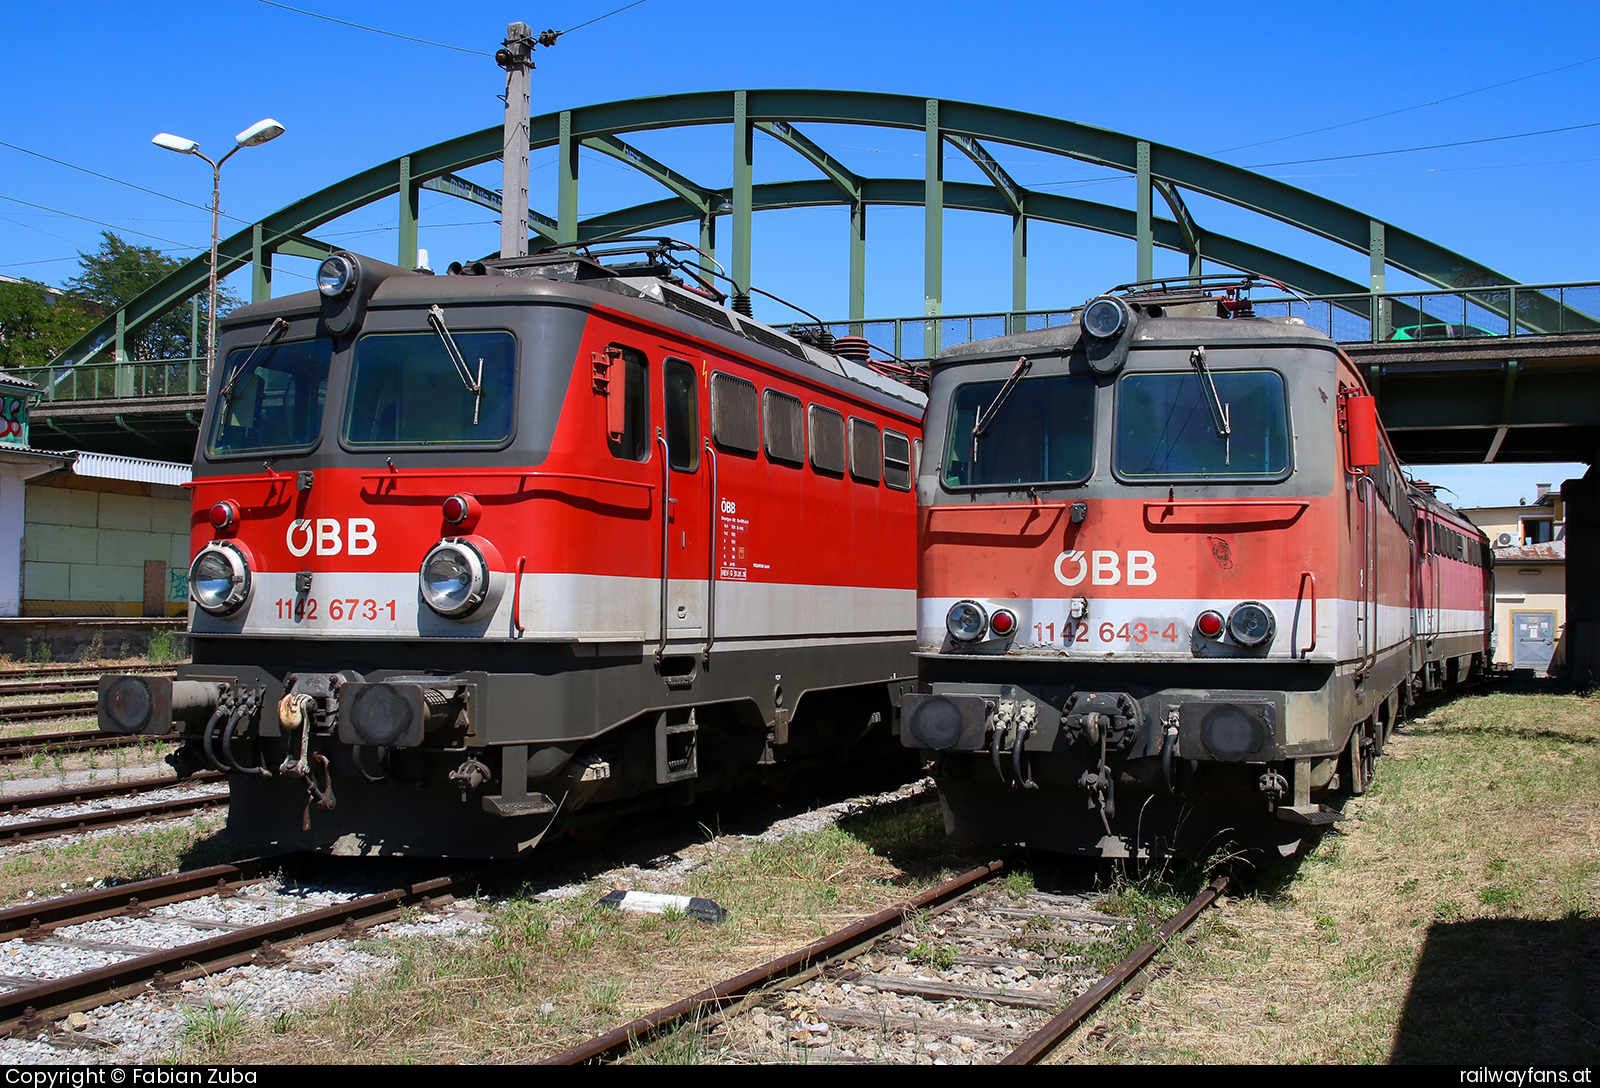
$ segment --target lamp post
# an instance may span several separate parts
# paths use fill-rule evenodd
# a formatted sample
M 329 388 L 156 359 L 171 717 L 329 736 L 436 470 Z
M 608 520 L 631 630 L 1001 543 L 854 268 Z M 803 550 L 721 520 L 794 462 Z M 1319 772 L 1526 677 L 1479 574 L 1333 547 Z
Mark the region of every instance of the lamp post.
M 222 165 L 240 148 L 257 146 L 274 139 L 285 131 L 284 126 L 270 118 L 258 122 L 237 135 L 235 146 L 215 161 L 201 152 L 196 141 L 164 133 L 157 134 L 151 141 L 158 146 L 182 154 L 195 155 L 213 167 L 213 197 L 211 205 L 212 220 L 208 293 L 208 312 L 205 377 L 208 382 L 214 365 L 216 312 L 218 287 L 218 243 L 220 207 L 220 172 Z

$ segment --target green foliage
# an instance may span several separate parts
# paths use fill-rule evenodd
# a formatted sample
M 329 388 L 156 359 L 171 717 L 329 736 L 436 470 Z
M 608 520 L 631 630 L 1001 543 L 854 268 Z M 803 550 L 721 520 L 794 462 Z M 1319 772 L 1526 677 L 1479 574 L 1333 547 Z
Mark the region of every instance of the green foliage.
M 184 1022 L 182 1030 L 184 1042 L 202 1055 L 220 1059 L 226 1056 L 231 1046 L 243 1036 L 249 1026 L 241 1005 L 232 1003 L 219 1007 L 209 997 L 203 1007 L 186 1005 L 180 1006 Z
M 95 324 L 99 318 L 72 297 L 54 295 L 41 284 L 31 281 L 0 283 L 0 369 L 15 370 L 45 365 Z
M 148 646 L 148 660 L 153 665 L 165 665 L 175 663 L 183 659 L 182 638 L 178 633 L 170 631 L 157 631 L 152 633 Z
M 954 964 L 955 950 L 947 945 L 920 942 L 909 950 L 907 957 L 910 962 L 937 970 L 946 970 Z
M 100 250 L 80 255 L 81 274 L 68 282 L 68 286 L 87 304 L 109 313 L 126 304 L 185 262 L 165 256 L 157 248 L 127 243 L 113 232 L 104 231 Z M 130 359 L 172 359 L 189 357 L 194 346 L 191 337 L 191 314 L 187 306 L 179 306 L 128 335 L 125 350 Z M 239 304 L 239 298 L 219 286 L 218 317 L 223 317 Z M 207 314 L 207 303 L 203 293 L 200 299 L 200 323 L 203 335 Z

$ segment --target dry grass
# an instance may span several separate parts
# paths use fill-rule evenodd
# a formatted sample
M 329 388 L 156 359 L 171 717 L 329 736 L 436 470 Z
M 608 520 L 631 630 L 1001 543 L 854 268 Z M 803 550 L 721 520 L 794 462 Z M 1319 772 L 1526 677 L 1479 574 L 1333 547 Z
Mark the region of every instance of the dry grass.
M 138 831 L 45 840 L 15 848 L 0 860 L 0 906 L 12 906 L 25 900 L 29 892 L 42 899 L 82 891 L 104 882 L 138 880 L 190 868 L 229 861 L 244 856 L 220 835 L 226 817 L 218 811 L 166 821 Z
M 1596 1061 L 1600 1050 L 1600 789 L 1600 698 L 1492 695 L 1461 699 L 1412 724 L 1389 745 L 1372 792 L 1347 807 L 1350 816 L 1305 856 L 1265 874 L 1260 888 L 1204 920 L 1197 938 L 1170 957 L 1172 969 L 1137 1001 L 1108 1006 L 1058 1054 L 1062 1059 L 1112 1062 L 1321 1063 L 1411 1062 L 1517 1064 Z
M 611 887 L 598 881 L 578 897 L 555 902 L 515 898 L 494 913 L 488 938 L 451 945 L 417 942 L 386 946 L 400 958 L 395 971 L 340 1000 L 328 1011 L 273 1025 L 260 1025 L 245 1039 L 231 1041 L 224 1052 L 198 1048 L 185 1059 L 309 1063 L 508 1063 L 538 1059 L 839 927 L 850 919 L 881 909 L 948 875 L 939 869 L 912 881 L 891 856 L 917 842 L 924 856 L 941 848 L 942 826 L 935 810 L 865 819 L 752 849 L 736 849 L 714 839 L 698 849 L 707 859 L 677 892 L 711 898 L 730 911 L 730 920 L 716 927 L 685 917 L 628 914 L 594 906 Z

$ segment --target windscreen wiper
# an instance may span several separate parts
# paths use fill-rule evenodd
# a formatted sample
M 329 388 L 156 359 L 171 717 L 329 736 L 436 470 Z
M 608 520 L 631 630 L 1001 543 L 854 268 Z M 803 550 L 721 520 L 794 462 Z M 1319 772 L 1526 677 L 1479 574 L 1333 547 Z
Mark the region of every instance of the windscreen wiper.
M 484 361 L 480 356 L 476 378 L 472 373 L 444 322 L 444 312 L 440 306 L 432 305 L 428 312 L 429 319 L 446 347 L 446 352 L 468 392 L 474 396 L 474 407 L 473 426 L 478 425 L 480 408 L 483 394 L 482 387 L 482 374 Z
M 977 464 L 979 440 L 986 435 L 998 415 L 1000 410 L 1014 391 L 1021 378 L 1031 369 L 1031 359 L 1023 356 L 992 402 L 979 416 L 972 429 L 972 463 Z
M 1205 347 L 1201 346 L 1192 350 L 1189 361 L 1192 367 L 1196 370 L 1212 416 L 1217 435 L 1225 440 L 1225 466 L 1231 464 L 1231 426 L 1229 405 L 1222 402 L 1212 374 L 1206 363 Z
M 281 317 L 273 319 L 262 338 L 245 359 L 229 376 L 219 392 L 219 400 L 224 413 L 231 405 L 231 400 L 234 394 L 236 385 L 243 374 L 250 369 L 256 356 L 269 342 L 288 328 L 288 321 Z

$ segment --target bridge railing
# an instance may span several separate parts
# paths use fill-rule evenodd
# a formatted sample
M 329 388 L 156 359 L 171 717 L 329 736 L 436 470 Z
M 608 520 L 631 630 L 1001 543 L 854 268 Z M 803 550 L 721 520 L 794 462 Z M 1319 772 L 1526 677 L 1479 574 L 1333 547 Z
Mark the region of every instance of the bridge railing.
M 1256 312 L 1264 316 L 1297 317 L 1341 343 L 1373 343 L 1391 340 L 1454 340 L 1600 333 L 1600 280 L 1569 283 L 1516 285 L 1383 293 L 1360 293 L 1314 296 L 1255 296 L 1252 301 Z M 875 319 L 858 322 L 835 322 L 828 326 L 834 335 L 865 336 L 874 346 L 901 358 L 923 358 L 928 342 L 943 348 L 1017 332 L 1068 324 L 1079 309 L 1064 309 Z
M 153 398 L 197 396 L 204 395 L 203 356 L 158 360 L 129 360 L 120 362 L 79 364 L 71 366 L 47 367 L 29 371 L 27 377 L 41 386 L 41 398 L 44 402 L 131 398 Z

